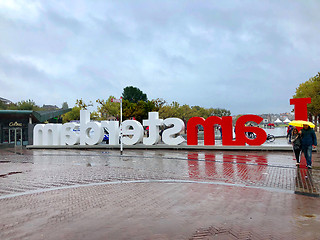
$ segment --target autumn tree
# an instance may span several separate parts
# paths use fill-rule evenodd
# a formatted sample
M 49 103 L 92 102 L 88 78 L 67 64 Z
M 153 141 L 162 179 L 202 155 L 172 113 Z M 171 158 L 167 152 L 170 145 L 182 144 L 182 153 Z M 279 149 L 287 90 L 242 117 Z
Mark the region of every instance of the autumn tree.
M 223 109 L 219 108 L 215 108 L 217 109 L 212 109 L 211 116 L 216 116 L 221 117 L 226 116 L 230 116 L 231 114 L 230 110 Z
M 190 107 L 189 105 L 182 105 L 182 107 L 179 103 L 175 102 L 173 102 L 169 105 L 164 105 L 160 108 L 159 113 L 160 117 L 163 118 L 176 117 L 181 119 L 185 122 L 187 122 L 190 118 L 195 117 L 202 117 L 206 119 L 207 118 L 211 116 L 229 116 L 232 114 L 229 110 L 217 108 L 218 109 L 210 108 L 205 108 L 198 106 L 194 106 Z
M 178 110 L 180 106 L 178 102 L 173 102 L 169 105 L 167 104 L 162 106 L 159 110 L 159 114 L 160 118 L 164 119 L 174 117 L 179 117 Z
M 300 84 L 298 88 L 296 88 L 296 90 L 295 94 L 292 98 L 311 98 L 311 104 L 308 104 L 308 110 L 309 118 L 311 121 L 313 115 L 314 119 L 315 117 L 315 122 L 316 126 L 315 130 L 317 130 L 318 121 L 318 117 L 320 113 L 320 73 L 317 74 L 317 75 L 311 78 L 307 81 L 303 83 Z M 319 122 L 320 124 L 320 120 L 319 118 Z
M 0 110 L 6 110 L 8 108 L 8 104 L 4 103 L 6 102 L 0 101 Z
M 42 109 L 34 102 L 35 101 L 28 99 L 30 100 L 23 100 L 13 104 L 9 104 L 7 109 L 10 110 L 30 110 L 37 111 Z
M 134 118 L 138 121 L 142 122 L 143 119 L 147 119 L 148 117 L 148 112 L 157 111 L 160 109 L 161 104 L 161 100 L 143 101 L 142 100 L 137 102 L 137 103 L 126 100 L 123 99 L 123 120 Z M 120 119 L 120 103 L 112 102 L 110 101 L 115 97 L 111 96 L 106 100 L 103 100 L 99 99 L 95 101 L 100 104 L 97 111 L 101 115 L 100 120 L 104 120 L 112 116 L 118 118 L 116 119 Z
M 80 110 L 85 110 L 90 105 L 92 105 L 92 103 L 87 104 L 81 99 L 77 99 L 76 102 L 75 106 L 73 107 L 71 111 L 66 113 L 62 115 L 63 123 L 65 123 L 74 120 L 80 120 Z M 95 113 L 91 114 L 92 119 L 95 119 Z
M 166 102 L 165 100 L 161 98 L 159 98 L 151 100 L 154 104 L 157 110 L 158 112 L 159 110 L 159 109 L 163 107 L 166 103 Z
M 126 119 L 135 118 L 137 121 L 142 122 L 143 119 L 147 119 L 148 118 L 148 114 L 149 112 L 158 111 L 158 109 L 154 101 L 140 101 L 136 103 L 131 102 L 127 100 L 123 100 L 123 117 L 124 121 Z
M 117 118 L 118 120 L 120 117 L 120 103 L 112 102 L 111 103 L 111 99 L 116 98 L 113 96 L 108 96 L 110 97 L 106 100 L 100 99 L 96 100 L 96 101 L 99 105 L 97 110 L 101 117 L 101 120 L 104 120 L 112 116 Z

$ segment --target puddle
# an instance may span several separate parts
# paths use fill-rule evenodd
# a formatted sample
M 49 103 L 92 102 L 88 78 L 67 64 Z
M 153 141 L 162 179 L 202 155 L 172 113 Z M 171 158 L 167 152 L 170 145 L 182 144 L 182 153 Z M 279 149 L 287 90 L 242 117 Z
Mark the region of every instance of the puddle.
M 319 222 L 320 220 L 320 215 L 314 214 L 304 214 L 296 218 L 302 225 L 309 225 L 308 221 L 315 221 Z

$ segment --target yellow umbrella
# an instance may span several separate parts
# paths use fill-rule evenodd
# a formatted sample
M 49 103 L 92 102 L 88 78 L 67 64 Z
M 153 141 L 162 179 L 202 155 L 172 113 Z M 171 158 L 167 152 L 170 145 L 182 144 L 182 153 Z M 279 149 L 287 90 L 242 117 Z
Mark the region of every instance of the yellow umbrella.
M 303 127 L 303 125 L 307 125 L 311 127 L 312 128 L 316 127 L 315 126 L 313 123 L 306 121 L 298 120 L 294 120 L 290 122 L 287 124 L 298 127 Z

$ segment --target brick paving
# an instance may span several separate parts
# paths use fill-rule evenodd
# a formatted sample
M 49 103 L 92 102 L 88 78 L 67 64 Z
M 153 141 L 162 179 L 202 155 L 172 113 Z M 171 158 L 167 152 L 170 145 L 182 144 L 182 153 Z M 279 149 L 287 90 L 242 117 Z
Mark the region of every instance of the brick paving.
M 0 239 L 320 239 L 320 198 L 298 195 L 294 194 L 298 174 L 292 155 L 288 153 L 257 152 L 177 151 L 127 150 L 121 158 L 118 151 L 26 150 L 0 149 Z M 318 174 L 318 170 L 314 169 L 311 174 Z
M 155 239 L 209 239 L 199 236 L 199 232 L 214 228 L 214 232 L 207 233 L 207 237 L 222 238 L 222 230 L 225 230 L 223 235 L 232 236 L 236 239 L 317 239 L 320 235 L 319 227 L 320 203 L 317 198 L 310 198 L 298 195 L 245 188 L 231 187 L 216 185 L 177 183 L 130 183 L 128 184 L 114 184 L 49 191 L 42 193 L 36 193 L 18 197 L 1 199 L 0 204 L 5 207 L 0 210 L 1 221 L 0 232 L 1 239 Z
M 269 154 L 267 158 L 264 154 L 258 153 L 243 154 L 239 153 L 219 153 L 213 154 L 209 152 L 178 152 L 171 154 L 169 150 L 162 155 L 156 151 L 129 151 L 121 158 L 117 152 L 79 151 L 47 151 L 35 150 L 33 155 L 23 154 L 17 155 L 11 154 L 0 160 L 1 165 L 0 176 L 4 175 L 0 182 L 0 196 L 4 195 L 45 188 L 102 182 L 117 181 L 141 180 L 146 179 L 177 179 L 201 181 L 216 181 L 233 184 L 242 184 L 248 186 L 275 188 L 282 190 L 294 191 L 294 178 L 296 171 L 291 156 L 275 154 Z M 282 165 L 280 166 L 275 159 L 282 159 Z

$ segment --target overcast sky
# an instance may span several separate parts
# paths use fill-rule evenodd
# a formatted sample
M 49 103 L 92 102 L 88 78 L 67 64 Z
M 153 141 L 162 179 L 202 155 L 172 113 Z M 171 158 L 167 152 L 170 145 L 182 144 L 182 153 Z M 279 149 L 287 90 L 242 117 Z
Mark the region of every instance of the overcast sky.
M 125 86 L 134 86 L 140 88 L 151 99 L 162 98 L 168 102 L 176 101 L 183 104 L 225 108 L 231 110 L 232 114 L 247 113 L 279 113 L 292 110 L 289 101 L 299 84 L 316 75 L 320 68 L 320 1 L 269 1 L 265 0 L 253 1 L 236 0 L 232 1 L 175 1 L 153 0 L 94 1 L 90 0 L 62 1 L 0 0 L 0 96 L 15 102 L 32 98 L 38 105 L 51 104 L 59 106 L 66 100 L 71 108 L 79 97 L 86 101 L 94 101 L 99 98 L 104 99 L 111 95 L 120 97 Z

